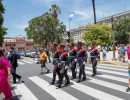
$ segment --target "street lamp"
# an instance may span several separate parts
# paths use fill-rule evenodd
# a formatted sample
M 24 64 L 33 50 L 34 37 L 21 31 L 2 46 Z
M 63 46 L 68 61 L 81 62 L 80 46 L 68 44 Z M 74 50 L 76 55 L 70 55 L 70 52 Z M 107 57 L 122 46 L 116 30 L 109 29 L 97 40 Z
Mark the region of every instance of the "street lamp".
M 114 26 L 115 22 L 116 24 L 117 19 L 112 16 L 111 20 L 112 22 L 112 34 L 113 46 L 113 56 L 112 60 L 116 60 L 115 53 L 115 39 Z
M 94 17 L 94 24 L 96 24 L 96 17 L 95 4 L 95 0 L 92 0 L 93 9 Z

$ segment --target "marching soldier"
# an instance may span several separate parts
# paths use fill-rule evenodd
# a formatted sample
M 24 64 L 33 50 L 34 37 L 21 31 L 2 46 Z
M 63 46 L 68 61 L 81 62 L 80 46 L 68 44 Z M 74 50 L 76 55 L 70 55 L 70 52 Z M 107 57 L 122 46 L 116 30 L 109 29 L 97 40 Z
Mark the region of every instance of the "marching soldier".
M 98 50 L 95 45 L 95 43 L 92 43 L 91 46 L 91 50 L 90 55 L 93 69 L 93 72 L 92 77 L 94 77 L 97 73 L 97 63 L 99 54 Z
M 70 46 L 70 50 L 68 54 L 69 55 L 68 59 L 69 58 L 70 67 L 72 71 L 72 79 L 75 79 L 76 77 L 76 72 L 77 74 L 76 69 L 76 64 L 75 59 L 77 52 L 77 51 L 74 47 L 74 43 L 71 43 Z
M 81 82 L 81 78 L 83 74 L 83 76 L 82 81 L 86 80 L 85 66 L 85 64 L 87 60 L 86 61 L 87 55 L 87 54 L 85 50 L 82 46 L 82 42 L 78 42 L 77 51 L 76 59 L 77 58 L 75 61 L 77 62 L 76 66 L 78 63 L 79 71 L 79 77 L 77 81 L 77 83 Z
M 61 51 L 60 59 L 60 63 L 59 66 L 61 69 L 60 74 L 60 78 L 58 87 L 61 88 L 61 86 L 63 81 L 64 75 L 65 77 L 65 85 L 71 84 L 70 83 L 70 82 L 69 78 L 67 74 L 68 68 L 68 53 L 64 50 L 65 46 L 66 45 L 61 44 L 63 45 L 60 45 L 60 50 L 61 48 L 60 52 Z
M 56 75 L 57 74 L 60 80 L 60 70 L 58 66 L 60 54 L 60 51 L 58 49 L 58 45 L 59 44 L 55 43 L 53 45 L 53 63 L 54 67 L 53 72 L 53 77 L 51 83 L 53 85 L 55 83 Z

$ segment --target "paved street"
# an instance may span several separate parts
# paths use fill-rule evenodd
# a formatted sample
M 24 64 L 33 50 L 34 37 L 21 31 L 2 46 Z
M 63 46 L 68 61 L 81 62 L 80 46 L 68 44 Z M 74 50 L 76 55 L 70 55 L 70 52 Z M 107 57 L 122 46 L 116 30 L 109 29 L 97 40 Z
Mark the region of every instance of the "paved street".
M 53 65 L 49 63 L 47 65 L 51 70 L 51 72 L 49 74 L 39 75 L 40 71 L 40 65 L 35 63 L 37 62 L 32 59 L 33 58 L 23 58 L 25 59 L 21 59 L 18 61 L 19 65 L 17 72 L 18 74 L 22 75 L 22 82 L 13 86 L 15 86 L 15 89 L 12 91 L 15 97 L 15 100 L 60 100 L 130 100 L 130 93 L 126 93 L 125 91 L 127 86 L 127 66 L 120 66 L 108 65 L 104 65 L 102 64 L 98 65 L 98 69 L 99 75 L 93 78 L 92 79 L 91 74 L 92 70 L 91 65 L 87 64 L 86 67 L 86 71 L 88 79 L 85 81 L 80 83 L 76 83 L 76 80 L 71 80 L 71 85 L 58 89 L 55 84 L 55 86 L 49 84 L 50 80 L 51 82 Z M 0 100 L 3 98 L 4 98 L 3 95 L 4 94 L 0 95 Z M 69 70 L 68 75 L 71 76 L 71 72 Z

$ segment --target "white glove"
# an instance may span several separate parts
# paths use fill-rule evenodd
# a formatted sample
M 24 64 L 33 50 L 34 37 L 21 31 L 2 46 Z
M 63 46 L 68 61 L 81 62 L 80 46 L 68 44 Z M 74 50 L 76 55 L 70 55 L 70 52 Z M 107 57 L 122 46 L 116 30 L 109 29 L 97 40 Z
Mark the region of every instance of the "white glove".
M 96 58 L 96 62 L 97 61 L 100 59 Z
M 66 66 L 65 65 L 65 69 L 68 69 L 70 67 Z
M 75 62 L 77 62 L 77 59 L 75 59 Z
M 83 65 L 85 65 L 85 62 L 83 62 Z

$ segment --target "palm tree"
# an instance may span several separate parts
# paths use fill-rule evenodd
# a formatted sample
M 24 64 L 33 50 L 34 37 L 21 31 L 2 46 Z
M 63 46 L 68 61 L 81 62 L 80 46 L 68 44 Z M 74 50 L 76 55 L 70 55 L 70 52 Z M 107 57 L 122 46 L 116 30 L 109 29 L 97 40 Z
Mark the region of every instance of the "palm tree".
M 61 14 L 61 10 L 58 5 L 54 4 L 53 4 L 49 10 L 52 14 L 55 20 L 59 19 L 58 18 L 58 14 Z
M 95 0 L 92 0 L 93 9 L 94 17 L 94 22 L 96 25 L 96 17 L 95 4 Z

